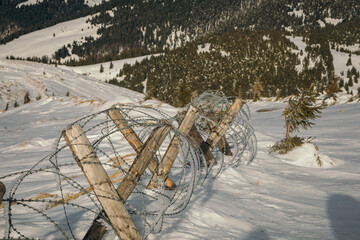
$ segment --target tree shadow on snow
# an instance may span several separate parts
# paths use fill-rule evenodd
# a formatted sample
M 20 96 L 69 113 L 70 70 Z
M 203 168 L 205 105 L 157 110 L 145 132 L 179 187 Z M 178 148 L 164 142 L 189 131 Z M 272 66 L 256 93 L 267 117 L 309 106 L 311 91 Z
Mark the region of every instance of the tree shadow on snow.
M 360 202 L 353 198 L 349 196 L 339 194 L 335 194 L 330 196 L 327 202 L 327 209 L 328 215 L 330 219 L 335 238 L 338 240 L 344 240 L 342 239 L 352 240 L 359 239 L 360 233 Z

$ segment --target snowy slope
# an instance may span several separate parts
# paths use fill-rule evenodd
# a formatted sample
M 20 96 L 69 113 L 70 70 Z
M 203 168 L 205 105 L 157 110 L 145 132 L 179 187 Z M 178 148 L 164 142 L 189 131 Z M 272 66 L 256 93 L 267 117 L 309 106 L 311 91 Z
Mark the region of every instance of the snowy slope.
M 74 41 L 81 42 L 85 41 L 85 37 L 91 36 L 95 38 L 99 37 L 96 32 L 100 26 L 91 25 L 91 23 L 86 21 L 92 17 L 89 16 L 63 22 L 47 28 L 29 33 L 21 36 L 4 45 L 0 45 L 0 58 L 4 58 L 7 56 L 12 56 L 24 58 L 31 57 L 38 57 L 47 56 L 51 58 L 55 51 L 68 44 L 72 44 Z
M 4 110 L 7 103 L 11 109 L 16 102 L 21 106 L 24 102 L 24 96 L 28 91 L 32 102 L 39 98 L 64 97 L 67 95 L 81 99 L 92 99 L 98 101 L 115 101 L 120 95 L 123 102 L 129 96 L 128 102 L 132 102 L 135 98 L 137 102 L 144 97 L 138 93 L 111 85 L 106 84 L 94 78 L 78 74 L 70 69 L 60 68 L 50 65 L 29 62 L 9 60 L 0 60 L 0 110 Z
M 334 60 L 333 63 L 334 65 L 335 75 L 343 79 L 345 84 L 350 80 L 347 76 L 347 71 L 354 67 L 358 73 L 360 70 L 360 56 L 355 54 L 351 56 L 352 65 L 346 66 L 347 62 L 349 58 L 349 53 L 339 52 L 333 49 L 330 50 Z M 288 39 L 294 43 L 298 48 L 298 54 L 301 50 L 305 53 L 300 57 L 299 55 L 300 63 L 297 67 L 298 71 L 302 71 L 303 67 L 303 61 L 305 57 L 306 53 L 305 49 L 306 47 L 306 43 L 302 41 L 302 37 L 288 37 Z M 360 82 L 352 84 L 354 85 L 349 88 L 349 92 L 353 92 L 354 95 L 358 94 L 358 89 L 360 86 Z M 359 45 L 357 44 L 353 46 L 339 46 L 349 50 L 355 51 L 359 49 Z M 310 58 L 310 66 L 314 64 Z
M 201 187 L 197 188 L 187 208 L 178 215 L 166 217 L 160 233 L 150 235 L 148 239 L 235 239 L 254 240 L 323 239 L 334 240 L 347 239 L 356 240 L 360 234 L 360 172 L 360 146 L 359 135 L 360 103 L 347 104 L 339 103 L 324 110 L 321 119 L 316 120 L 316 125 L 306 132 L 298 133 L 302 136 L 316 136 L 316 143 L 322 153 L 334 162 L 334 166 L 329 168 L 305 167 L 305 150 L 299 152 L 296 165 L 274 154 L 269 154 L 269 147 L 284 136 L 285 129 L 281 113 L 284 103 L 274 102 L 258 102 L 249 104 L 252 115 L 252 120 L 258 140 L 258 153 L 253 164 L 230 168 L 220 174 L 215 180 L 207 179 Z M 117 102 L 148 105 L 155 107 L 173 115 L 178 110 L 168 105 L 155 101 L 142 102 L 143 96 L 134 92 L 104 84 L 70 71 L 38 64 L 13 61 L 1 61 L 1 83 L 8 78 L 23 84 L 34 77 L 56 95 L 45 97 L 40 100 L 0 113 L 0 177 L 18 171 L 27 170 L 39 160 L 53 151 L 53 147 L 65 126 L 84 116 L 104 109 Z M 47 231 L 43 224 L 47 220 L 38 215 L 36 219 L 24 216 L 16 221 L 23 223 L 22 231 L 44 239 L 56 239 L 56 232 Z M 48 178 L 34 179 L 35 184 L 26 184 L 18 191 L 33 195 L 43 188 L 55 186 L 54 176 L 50 174 Z M 87 215 L 81 216 L 69 211 L 69 218 L 74 224 L 75 234 L 79 239 L 83 236 L 93 216 Z M 6 228 L 6 214 L 0 213 L 0 235 Z M 58 219 L 64 218 L 61 210 L 54 208 L 51 213 Z M 8 187 L 15 178 L 11 177 L 2 180 Z M 81 103 L 76 98 L 64 96 L 66 90 L 70 91 L 71 95 L 82 99 Z M 23 87 L 31 92 L 37 89 L 30 84 Z M 106 239 L 114 239 L 114 235 L 106 235 Z M 102 105 L 103 100 L 109 101 Z
M 89 6 L 92 7 L 96 5 L 100 5 L 103 1 L 105 2 L 110 0 L 85 0 L 84 3 Z M 19 7 L 28 5 L 32 5 L 37 4 L 43 2 L 43 0 L 28 0 L 26 1 L 21 3 L 16 6 Z M 65 1 L 67 0 L 63 0 Z
M 110 66 L 111 62 L 106 62 L 102 63 L 76 67 L 62 67 L 66 69 L 71 69 L 76 72 L 80 74 L 91 76 L 103 81 L 108 80 L 110 80 L 116 78 L 121 82 L 122 78 L 116 76 L 118 75 L 120 70 L 123 68 L 124 64 L 128 64 L 133 65 L 137 62 L 141 62 L 144 58 L 148 58 L 152 55 L 149 55 L 145 56 L 137 57 L 125 59 L 120 60 L 112 61 L 114 67 L 110 69 Z M 100 68 L 102 64 L 103 68 L 103 72 L 100 72 Z M 158 55 L 159 54 L 155 54 L 154 56 Z

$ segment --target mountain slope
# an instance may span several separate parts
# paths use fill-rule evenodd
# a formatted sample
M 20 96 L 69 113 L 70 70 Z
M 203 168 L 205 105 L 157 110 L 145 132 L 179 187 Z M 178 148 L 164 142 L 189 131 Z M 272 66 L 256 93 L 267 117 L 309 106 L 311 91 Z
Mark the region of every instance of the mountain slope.
M 75 103 L 82 100 L 87 101 L 93 101 L 97 104 L 103 104 L 108 101 L 117 101 L 119 96 L 124 96 L 120 99 L 124 100 L 128 98 L 129 102 L 140 101 L 143 99 L 143 95 L 126 89 L 111 85 L 105 83 L 90 77 L 78 74 L 71 70 L 58 68 L 50 65 L 28 62 L 8 60 L 0 60 L 0 109 L 4 110 L 8 104 L 8 109 L 14 108 L 15 103 L 20 106 L 24 104 L 25 93 L 29 93 L 30 101 L 36 101 L 36 99 L 45 99 L 45 101 L 58 101 L 59 99 L 73 101 Z
M 196 189 L 188 206 L 179 214 L 165 217 L 159 233 L 150 234 L 147 239 L 243 239 L 247 240 L 308 239 L 346 239 L 355 240 L 359 237 L 360 195 L 359 190 L 360 146 L 358 139 L 360 132 L 358 121 L 360 114 L 359 103 L 346 104 L 342 102 L 325 109 L 321 118 L 316 120 L 313 128 L 299 134 L 303 136 L 316 136 L 316 142 L 321 152 L 335 162 L 332 168 L 305 167 L 306 158 L 293 164 L 292 159 L 285 159 L 275 154 L 269 154 L 269 147 L 285 135 L 285 129 L 281 113 L 284 103 L 278 102 L 257 102 L 249 104 L 251 114 L 258 141 L 258 152 L 253 164 L 227 168 L 215 179 L 209 178 Z M 31 92 L 36 88 L 24 84 L 36 79 L 56 95 L 45 98 L 0 113 L 0 163 L 1 167 L 0 180 L 11 190 L 17 176 L 2 177 L 15 172 L 27 171 L 41 159 L 54 151 L 54 147 L 64 128 L 69 124 L 85 116 L 105 109 L 115 103 L 130 103 L 141 106 L 150 104 L 170 115 L 176 114 L 177 109 L 157 101 L 150 101 L 142 103 L 143 95 L 95 81 L 91 78 L 76 74 L 71 71 L 40 64 L 14 61 L 1 61 L 1 83 L 8 78 L 23 84 L 21 89 Z M 13 215 L 13 226 L 27 237 L 31 238 L 54 239 L 64 238 L 62 234 L 41 214 L 19 205 L 12 205 Z M 32 175 L 17 190 L 15 197 L 31 198 L 35 193 L 55 193 L 59 184 L 54 173 L 45 173 L 39 177 Z M 67 216 L 76 238 L 83 237 L 95 214 L 81 209 L 67 206 Z M 72 235 L 67 229 L 63 207 L 59 206 L 42 212 L 56 221 L 70 239 Z M 80 171 L 69 150 L 64 160 L 74 163 L 65 173 L 70 176 L 76 176 Z M 0 233 L 7 238 L 8 220 L 2 212 L 0 219 Z M 117 239 L 109 227 L 104 239 Z M 132 152 L 128 148 L 120 148 L 125 156 Z M 64 96 L 68 90 L 78 98 Z M 10 236 L 15 238 L 19 236 L 12 228 Z M 120 136 L 115 144 L 123 144 L 124 140 Z M 98 139 L 99 135 L 89 135 L 92 141 Z M 110 100 L 103 106 L 101 100 Z M 302 155 L 306 155 L 305 149 L 301 149 Z M 86 204 L 75 200 L 74 203 Z

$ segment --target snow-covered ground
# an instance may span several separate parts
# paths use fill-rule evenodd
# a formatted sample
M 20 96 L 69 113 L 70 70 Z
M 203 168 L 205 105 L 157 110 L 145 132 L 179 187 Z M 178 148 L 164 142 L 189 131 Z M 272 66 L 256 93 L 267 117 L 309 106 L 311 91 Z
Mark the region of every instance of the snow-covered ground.
M 340 102 L 325 109 L 313 128 L 297 134 L 301 136 L 316 136 L 315 142 L 318 146 L 323 157 L 332 161 L 334 166 L 323 168 L 307 164 L 311 158 L 305 148 L 297 150 L 297 156 L 287 158 L 269 153 L 269 147 L 284 136 L 285 130 L 281 113 L 285 103 L 264 101 L 249 104 L 252 115 L 252 121 L 258 140 L 258 153 L 252 164 L 228 168 L 215 179 L 208 179 L 196 189 L 188 206 L 184 211 L 177 215 L 165 217 L 161 233 L 149 235 L 149 239 L 236 239 L 253 240 L 324 239 L 334 240 L 347 239 L 356 240 L 360 235 L 360 147 L 360 127 L 358 123 L 360 116 L 360 104 Z M 150 105 L 172 115 L 178 110 L 168 105 L 155 101 L 143 102 L 144 96 L 129 90 L 107 85 L 92 78 L 63 69 L 40 64 L 0 60 L 0 83 L 16 82 L 18 89 L 10 95 L 14 95 L 22 89 L 29 92 L 33 99 L 38 94 L 43 94 L 41 99 L 0 113 L 0 177 L 14 172 L 28 170 L 38 161 L 53 151 L 56 140 L 67 125 L 82 117 L 105 109 L 118 102 L 137 105 Z M 44 239 L 56 239 L 56 231 L 48 232 L 41 224 L 49 221 L 38 213 L 36 219 L 26 215 L 16 219 L 17 224 L 21 223 L 22 231 Z M 44 187 L 56 186 L 54 175 L 46 177 L 29 184 L 25 183 L 19 191 L 31 196 L 37 194 Z M 81 238 L 90 224 L 92 215 L 79 216 L 70 211 L 68 216 L 73 222 L 74 235 Z M 0 235 L 7 230 L 7 215 L 2 210 L 0 221 Z M 47 213 L 59 220 L 64 218 L 63 209 L 54 208 Z M 1 179 L 8 188 L 15 177 Z M 107 239 L 113 239 L 113 235 L 106 235 Z M 70 97 L 66 97 L 66 91 L 70 91 Z M 45 88 L 49 91 L 39 90 Z
M 100 5 L 103 1 L 106 2 L 110 0 L 85 0 L 84 3 L 91 7 L 95 6 L 96 5 Z M 28 5 L 32 5 L 37 4 L 43 2 L 43 0 L 28 0 L 26 1 L 21 3 L 16 6 L 19 7 Z M 63 0 L 65 1 L 67 0 Z
M 347 71 L 352 69 L 354 67 L 357 72 L 360 72 L 360 56 L 358 55 L 352 54 L 351 59 L 352 64 L 348 66 L 346 65 L 348 61 L 349 57 L 348 53 L 341 52 L 331 49 L 331 53 L 334 59 L 333 63 L 334 65 L 335 75 L 343 79 L 345 84 L 350 80 L 347 76 Z M 306 44 L 302 39 L 302 37 L 295 37 L 289 36 L 288 39 L 294 43 L 298 48 L 298 54 L 302 49 L 303 55 L 299 57 L 301 63 L 296 67 L 298 71 L 303 71 L 303 61 L 307 53 L 305 52 Z M 358 94 L 358 89 L 360 86 L 360 80 L 358 83 L 354 83 L 353 86 L 349 86 L 349 92 L 353 92 L 354 95 Z M 356 44 L 352 46 L 339 46 L 346 49 L 354 51 L 359 50 L 359 44 Z M 310 59 L 310 66 L 314 66 L 314 62 Z
M 115 78 L 119 81 L 123 80 L 122 79 L 121 77 L 116 77 L 119 73 L 119 71 L 123 68 L 124 64 L 128 64 L 133 65 L 137 62 L 141 62 L 143 59 L 148 58 L 151 56 L 149 54 L 148 56 L 144 56 L 131 58 L 120 60 L 112 61 L 113 67 L 114 68 L 110 68 L 110 66 L 111 62 L 107 62 L 96 64 L 83 66 L 75 67 L 66 67 L 62 66 L 62 68 L 69 69 L 71 69 L 76 72 L 80 74 L 91 76 L 103 81 L 110 80 Z M 102 64 L 103 68 L 103 72 L 100 72 L 100 68 Z
M 97 31 L 100 26 L 91 25 L 87 20 L 91 19 L 92 16 L 88 16 L 60 23 L 50 27 L 23 35 L 4 45 L 0 45 L 0 58 L 10 57 L 11 56 L 24 58 L 31 57 L 38 57 L 47 56 L 51 58 L 55 51 L 66 45 L 71 44 L 75 41 L 80 42 L 84 42 L 86 37 L 92 36 L 95 40 L 98 36 Z
M 65 67 L 61 68 L 50 65 L 22 61 L 4 60 L 0 60 L 0 111 L 5 110 L 7 103 L 9 108 L 13 108 L 15 102 L 19 105 L 24 104 L 24 97 L 27 91 L 32 101 L 34 101 L 38 98 L 44 99 L 52 98 L 57 99 L 63 97 L 71 97 L 79 99 L 83 99 L 99 101 L 116 101 L 119 97 L 119 90 L 122 93 L 121 101 L 128 97 L 127 101 L 132 102 L 135 98 L 138 101 L 144 97 L 140 94 L 126 89 L 120 89 L 115 86 L 106 84 L 99 80 L 88 76 L 81 75 Z

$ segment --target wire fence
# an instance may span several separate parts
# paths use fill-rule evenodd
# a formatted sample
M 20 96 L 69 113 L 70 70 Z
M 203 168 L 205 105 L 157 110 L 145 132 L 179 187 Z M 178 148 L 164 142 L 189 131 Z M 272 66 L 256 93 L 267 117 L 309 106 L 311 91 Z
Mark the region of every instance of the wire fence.
M 225 135 L 225 150 L 219 144 L 211 151 L 215 159 L 209 164 L 199 144 L 194 140 L 192 135 L 184 136 L 179 130 L 179 124 L 184 116 L 180 114 L 173 117 L 155 108 L 140 106 L 123 105 L 114 107 L 79 119 L 71 125 L 80 124 L 89 140 L 91 145 L 114 186 L 119 185 L 125 177 L 133 177 L 128 171 L 138 154 L 128 143 L 118 127 L 109 116 L 109 111 L 116 109 L 124 116 L 127 128 L 132 128 L 143 143 L 152 138 L 155 129 L 165 125 L 171 129 L 162 143 L 158 142 L 154 157 L 157 163 L 161 162 L 172 139 L 176 136 L 179 152 L 171 169 L 169 177 L 175 184 L 175 188 L 169 189 L 163 180 L 157 178 L 156 187 L 150 187 L 149 182 L 153 181 L 153 174 L 148 168 L 139 179 L 132 179 L 137 182 L 135 189 L 126 201 L 122 201 L 125 205 L 143 239 L 147 238 L 149 234 L 160 232 L 163 226 L 164 219 L 182 212 L 188 204 L 194 191 L 206 184 L 206 179 L 214 178 L 227 168 L 241 164 L 248 164 L 254 159 L 256 152 L 256 138 L 251 123 L 249 110 L 245 104 L 240 111 L 229 125 Z M 97 198 L 82 171 L 71 152 L 62 134 L 57 139 L 54 151 L 39 161 L 30 169 L 0 177 L 7 187 L 7 191 L 4 197 L 4 203 L 3 212 L 6 223 L 4 233 L 4 239 L 18 238 L 31 239 L 82 239 L 94 219 L 99 219 L 108 229 L 106 236 L 110 239 L 117 237 L 116 231 L 111 231 L 112 227 Z M 192 100 L 190 104 L 198 109 L 200 113 L 194 126 L 203 139 L 207 139 L 229 109 L 233 101 L 220 92 L 207 91 Z

